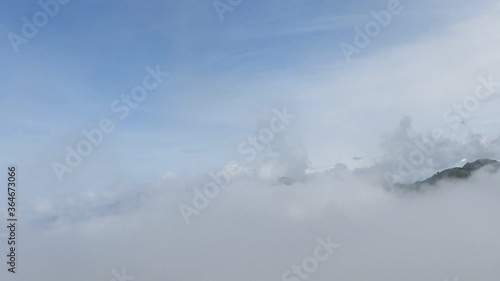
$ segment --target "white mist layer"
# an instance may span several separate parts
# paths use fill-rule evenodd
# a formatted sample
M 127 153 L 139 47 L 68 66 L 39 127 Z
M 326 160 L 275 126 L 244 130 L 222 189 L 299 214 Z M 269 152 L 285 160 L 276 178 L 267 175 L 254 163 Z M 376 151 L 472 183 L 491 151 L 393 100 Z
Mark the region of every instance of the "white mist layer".
M 167 180 L 154 187 L 145 188 L 139 209 L 98 216 L 91 215 L 81 220 L 63 219 L 44 228 L 31 225 L 20 228 L 19 280 L 113 280 L 112 270 L 126 269 L 127 274 L 135 276 L 135 280 L 282 280 L 282 274 L 293 265 L 301 264 L 304 258 L 311 256 L 317 244 L 316 239 L 331 236 L 332 240 L 341 245 L 325 262 L 321 262 L 317 271 L 310 274 L 309 280 L 443 280 L 457 277 L 461 280 L 498 280 L 500 269 L 497 264 L 500 259 L 500 225 L 498 221 L 500 190 L 500 176 L 480 171 L 468 180 L 458 183 L 444 183 L 425 192 L 402 194 L 386 192 L 379 186 L 371 184 L 347 171 L 309 177 L 307 181 L 287 186 L 256 179 L 235 180 L 187 225 L 183 222 L 177 206 L 191 196 L 189 191 L 181 192 L 176 188 L 182 179 L 175 181 Z
M 398 166 L 398 156 L 407 156 L 416 147 L 406 144 L 423 136 L 412 131 L 409 119 L 404 119 L 394 134 L 388 137 L 390 145 L 381 161 L 371 167 L 354 171 L 341 164 L 327 173 L 305 174 L 309 163 L 304 150 L 288 146 L 280 137 L 269 148 L 273 157 L 263 159 L 253 167 L 239 167 L 233 163 L 224 168 L 234 174 L 230 183 L 197 215 L 192 215 L 190 224 L 186 224 L 179 210 L 179 204 L 192 204 L 196 189 L 202 190 L 211 177 L 193 178 L 169 172 L 156 183 L 77 194 L 63 201 L 41 200 L 25 211 L 19 230 L 19 259 L 17 280 L 76 280 L 119 280 L 112 274 L 123 270 L 137 280 L 200 280 L 205 281 L 226 280 L 304 280 L 290 274 L 283 279 L 283 274 L 313 255 L 319 239 L 330 239 L 340 245 L 306 280 L 340 280 L 347 281 L 370 280 L 454 280 L 498 280 L 500 269 L 496 264 L 500 259 L 500 225 L 497 218 L 500 208 L 500 175 L 480 170 L 467 180 L 447 182 L 415 192 L 386 192 L 383 174 Z M 449 166 L 459 155 L 446 159 L 439 156 L 461 151 L 472 159 L 484 155 L 496 155 L 499 141 L 480 142 L 481 136 L 473 136 L 465 143 L 446 139 L 429 158 L 437 165 Z M 290 186 L 279 182 L 281 176 L 290 177 L 294 182 Z M 437 167 L 426 165 L 418 168 L 427 172 Z

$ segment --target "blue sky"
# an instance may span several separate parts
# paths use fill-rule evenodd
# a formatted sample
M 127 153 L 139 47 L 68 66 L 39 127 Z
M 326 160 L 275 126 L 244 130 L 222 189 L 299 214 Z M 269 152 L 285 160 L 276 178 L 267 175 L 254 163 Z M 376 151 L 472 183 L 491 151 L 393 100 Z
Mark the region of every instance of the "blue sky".
M 291 143 L 306 148 L 315 166 L 349 161 L 351 157 L 377 154 L 380 135 L 394 129 L 402 116 L 411 115 L 419 129 L 425 130 L 440 125 L 442 112 L 473 89 L 477 75 L 492 67 L 498 56 L 487 62 L 482 56 L 495 54 L 492 48 L 471 44 L 474 42 L 497 42 L 487 36 L 497 22 L 488 17 L 496 8 L 493 1 L 468 2 L 464 1 L 401 1 L 404 8 L 392 21 L 351 64 L 347 64 L 339 47 L 340 42 L 353 42 L 354 26 L 362 26 L 371 19 L 370 12 L 387 8 L 387 1 L 244 1 L 221 21 L 210 1 L 73 1 L 61 7 L 59 11 L 16 55 L 7 37 L 8 32 L 21 33 L 22 17 L 31 18 L 40 8 L 36 1 L 7 1 L 0 4 L 0 31 L 4 36 L 0 43 L 2 63 L 0 67 L 1 143 L 6 149 L 1 152 L 2 163 L 17 163 L 33 175 L 28 181 L 45 186 L 59 186 L 51 170 L 50 162 L 64 158 L 66 145 L 75 145 L 81 137 L 81 130 L 95 128 L 100 119 L 111 116 L 110 103 L 141 82 L 146 66 L 159 66 L 170 75 L 106 140 L 62 186 L 86 186 L 93 177 L 92 185 L 105 185 L 127 180 L 159 177 L 167 171 L 202 172 L 224 164 L 235 157 L 238 144 L 257 128 L 259 120 L 268 118 L 274 108 L 288 107 L 300 117 L 290 128 Z M 464 81 L 447 88 L 440 88 L 439 74 L 449 73 L 450 80 Z M 462 50 L 443 50 L 459 40 L 471 43 Z M 473 28 L 476 21 L 485 21 L 487 27 L 479 32 Z
M 318 238 L 330 237 L 343 246 L 310 279 L 330 280 L 332 275 L 341 280 L 442 280 L 460 276 L 459 280 L 497 280 L 500 250 L 497 219 L 500 175 L 480 172 L 461 184 L 443 182 L 434 192 L 417 193 L 406 198 L 395 192 L 387 192 L 387 173 L 400 173 L 401 159 L 415 154 L 416 144 L 438 128 L 448 135 L 405 180 L 424 179 L 434 172 L 480 158 L 500 158 L 500 33 L 500 6 L 497 0 L 401 0 L 402 10 L 348 63 L 340 47 L 342 43 L 354 44 L 357 29 L 373 22 L 372 11 L 386 10 L 391 0 L 330 1 L 326 0 L 245 0 L 220 20 L 211 0 L 160 1 L 152 0 L 69 1 L 16 53 L 8 37 L 22 32 L 23 22 L 42 10 L 37 0 L 3 0 L 0 5 L 0 183 L 5 188 L 6 166 L 14 164 L 18 166 L 19 270 L 16 280 L 113 280 L 113 274 L 122 269 L 142 280 L 240 280 L 280 280 L 284 272 L 313 253 Z M 116 128 L 60 182 L 53 168 L 54 163 L 67 163 L 68 152 L 86 140 L 81 131 L 97 129 L 108 118 Z M 240 148 L 259 132 L 263 132 L 284 108 L 295 117 L 251 163 Z M 122 120 L 113 108 L 116 102 L 147 81 L 154 82 L 148 67 L 170 73 Z M 229 175 L 226 182 L 209 174 L 221 171 L 232 160 L 237 160 L 246 171 Z M 0 216 L 5 222 L 6 190 L 0 188 Z M 306 174 L 307 168 L 336 167 L 327 173 Z M 195 206 L 189 226 L 181 205 Z M 0 227 L 0 253 L 6 246 L 6 228 Z M 478 101 L 476 92 L 489 87 L 495 91 Z M 463 118 L 455 110 L 471 107 Z

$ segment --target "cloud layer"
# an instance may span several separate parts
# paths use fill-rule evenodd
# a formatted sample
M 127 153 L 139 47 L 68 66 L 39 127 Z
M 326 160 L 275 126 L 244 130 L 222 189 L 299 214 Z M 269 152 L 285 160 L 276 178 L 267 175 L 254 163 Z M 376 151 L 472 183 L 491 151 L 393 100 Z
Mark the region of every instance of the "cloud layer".
M 275 140 L 276 157 L 261 162 L 253 169 L 266 172 L 233 176 L 230 185 L 210 201 L 210 205 L 193 218 L 190 224 L 185 223 L 178 208 L 180 203 L 188 203 L 193 197 L 193 190 L 202 186 L 207 178 L 191 178 L 169 173 L 161 180 L 141 186 L 116 188 L 112 191 L 83 193 L 60 201 L 38 201 L 26 215 L 31 220 L 20 228 L 19 280 L 106 280 L 113 280 L 113 270 L 119 272 L 123 269 L 137 280 L 283 280 L 298 280 L 282 278 L 283 274 L 313 254 L 319 239 L 329 237 L 341 246 L 309 276 L 308 280 L 443 280 L 458 277 L 462 280 L 495 280 L 500 271 L 494 264 L 500 259 L 500 227 L 497 222 L 500 175 L 480 171 L 464 182 L 444 182 L 420 192 L 401 193 L 388 192 L 373 178 L 381 178 L 380 169 L 384 162 L 364 170 L 335 169 L 326 172 L 304 175 L 307 160 L 302 151 Z M 408 141 L 407 130 L 410 125 L 406 119 L 391 137 L 391 149 L 387 150 L 386 156 Z M 277 179 L 280 174 L 299 179 L 291 185 L 281 184 Z M 437 148 L 437 154 L 462 148 L 449 141 L 444 152 Z M 282 171 L 273 175 L 270 171 Z

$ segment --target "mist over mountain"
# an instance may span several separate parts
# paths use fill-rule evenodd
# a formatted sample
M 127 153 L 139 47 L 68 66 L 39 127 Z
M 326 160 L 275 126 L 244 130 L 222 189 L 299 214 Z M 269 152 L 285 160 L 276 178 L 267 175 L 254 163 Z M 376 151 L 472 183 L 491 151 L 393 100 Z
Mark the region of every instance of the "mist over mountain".
M 401 0 L 308 1 L 300 0 L 104 1 L 37 0 L 0 2 L 2 41 L 0 112 L 0 186 L 0 281 L 455 281 L 500 281 L 500 51 L 500 4 L 498 0 L 459 1 Z
M 440 180 L 461 180 L 469 178 L 472 174 L 483 167 L 488 166 L 492 168 L 491 171 L 496 173 L 500 168 L 500 164 L 497 160 L 485 159 L 480 159 L 473 162 L 467 163 L 462 167 L 458 167 L 444 170 L 423 181 L 415 183 L 415 185 L 419 186 L 427 184 L 428 185 L 433 185 L 437 184 Z
M 463 167 L 456 167 L 448 169 L 443 170 L 424 180 L 416 182 L 412 184 L 396 184 L 395 186 L 404 190 L 418 190 L 424 186 L 434 186 L 443 181 L 453 182 L 457 182 L 465 180 L 470 177 L 476 172 L 481 169 L 487 169 L 491 173 L 497 173 L 500 168 L 500 162 L 496 160 L 488 159 L 478 159 L 477 161 L 471 162 L 466 163 Z
M 80 272 L 72 280 L 110 280 L 110 269 L 126 268 L 128 274 L 159 281 L 164 276 L 186 281 L 193 280 L 282 280 L 283 275 L 291 266 L 299 264 L 314 251 L 318 240 L 329 235 L 332 241 L 340 245 L 312 276 L 312 280 L 329 280 L 333 278 L 344 281 L 377 280 L 441 281 L 459 276 L 461 280 L 495 280 L 500 271 L 494 264 L 500 258 L 500 226 L 495 224 L 500 194 L 500 173 L 495 173 L 499 166 L 498 161 L 485 158 L 439 172 L 426 179 L 404 188 L 423 191 L 427 185 L 430 192 L 414 192 L 406 196 L 384 189 L 382 161 L 363 169 L 352 169 L 341 163 L 330 169 L 309 173 L 305 171 L 310 165 L 305 151 L 279 138 L 269 146 L 271 152 L 252 167 L 229 165 L 225 171 L 241 171 L 232 173 L 230 184 L 214 198 L 202 198 L 203 186 L 214 181 L 207 175 L 196 177 L 169 172 L 162 178 L 147 184 L 118 187 L 104 192 L 95 191 L 72 196 L 63 200 L 34 202 L 28 216 L 34 219 L 26 227 L 26 249 L 38 249 L 25 259 L 26 266 L 41 270 L 53 263 L 67 264 L 67 251 L 80 251 L 81 255 L 72 259 L 79 267 L 67 267 L 55 273 L 56 280 L 63 280 L 69 273 Z M 186 224 L 179 206 L 186 203 L 193 208 L 206 200 L 208 205 L 189 216 L 190 223 Z M 485 151 L 494 151 L 490 141 Z M 26 272 L 24 280 L 35 277 Z M 427 270 L 416 270 L 415 265 Z M 478 155 L 484 151 L 478 148 Z

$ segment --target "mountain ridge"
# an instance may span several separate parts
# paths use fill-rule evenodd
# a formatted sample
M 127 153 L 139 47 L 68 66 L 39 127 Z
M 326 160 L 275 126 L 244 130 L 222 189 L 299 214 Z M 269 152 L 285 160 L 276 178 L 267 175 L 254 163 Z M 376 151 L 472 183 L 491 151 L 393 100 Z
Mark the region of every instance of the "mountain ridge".
M 496 160 L 484 158 L 483 159 L 479 159 L 473 162 L 468 162 L 462 167 L 455 167 L 443 170 L 424 180 L 416 182 L 412 184 L 398 184 L 395 186 L 402 188 L 406 188 L 415 189 L 419 190 L 424 185 L 432 186 L 444 180 L 461 180 L 469 178 L 473 173 L 487 166 L 491 166 L 494 172 L 500 170 L 500 162 Z

